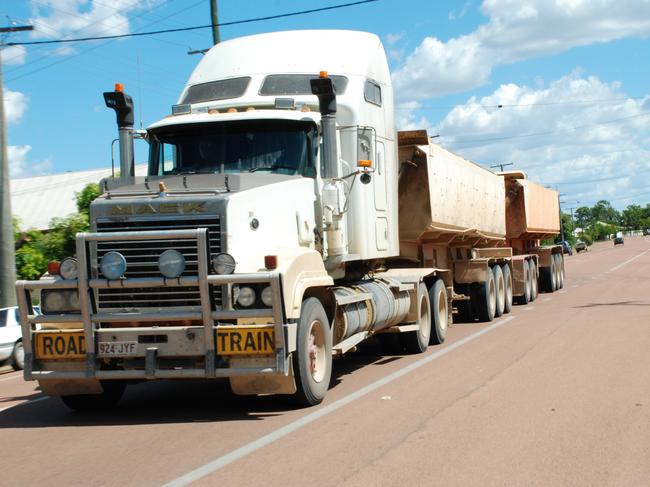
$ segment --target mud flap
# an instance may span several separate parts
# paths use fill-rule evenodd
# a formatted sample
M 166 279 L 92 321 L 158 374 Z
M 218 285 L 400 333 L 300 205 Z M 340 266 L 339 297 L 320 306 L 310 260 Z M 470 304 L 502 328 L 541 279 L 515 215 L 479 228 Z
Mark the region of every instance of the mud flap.
M 248 375 L 234 376 L 229 378 L 230 386 L 233 393 L 237 395 L 255 395 L 278 394 L 295 394 L 297 390 L 295 382 L 292 361 L 290 356 L 288 362 L 289 366 L 287 375 L 276 374 L 256 375 Z M 258 366 L 260 359 L 250 358 L 233 358 L 230 362 L 231 367 L 251 367 Z

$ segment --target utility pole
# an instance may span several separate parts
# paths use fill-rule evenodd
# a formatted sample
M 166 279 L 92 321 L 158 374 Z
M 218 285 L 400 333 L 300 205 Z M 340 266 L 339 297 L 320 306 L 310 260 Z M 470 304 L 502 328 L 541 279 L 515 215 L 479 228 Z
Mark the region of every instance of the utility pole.
M 563 202 L 561 201 L 561 197 L 567 195 L 559 193 L 558 194 L 558 201 L 559 211 L 560 225 L 561 241 L 564 241 L 565 239 L 563 224 L 562 213 L 561 206 Z
M 212 28 L 213 41 L 213 45 L 217 45 L 220 41 L 218 14 L 217 0 L 210 0 L 210 12 Z M 192 49 L 190 48 L 187 53 L 188 55 L 203 54 L 207 53 L 209 50 L 209 48 L 201 49 Z
M 503 172 L 503 168 L 506 166 L 511 166 L 515 164 L 513 163 L 500 163 L 490 166 L 490 168 L 494 168 L 498 167 L 500 168 L 500 172 Z
M 6 124 L 4 106 L 4 92 L 2 72 L 2 61 L 1 57 L 4 44 L 4 35 L 14 32 L 33 30 L 33 26 L 13 26 L 0 29 L 0 307 L 16 306 L 15 286 L 16 282 L 15 259 L 15 248 L 12 218 L 10 188 L 10 181 L 8 157 Z
M 210 0 L 211 21 L 212 25 L 213 40 L 213 44 L 216 45 L 220 42 L 219 29 L 218 15 L 217 0 Z

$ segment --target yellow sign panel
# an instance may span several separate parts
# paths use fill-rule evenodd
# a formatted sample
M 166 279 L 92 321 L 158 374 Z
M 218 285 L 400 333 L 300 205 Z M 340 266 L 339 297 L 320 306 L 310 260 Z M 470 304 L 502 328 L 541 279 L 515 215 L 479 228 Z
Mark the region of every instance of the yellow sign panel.
M 219 326 L 216 330 L 216 342 L 217 354 L 222 355 L 266 355 L 275 353 L 275 346 L 274 325 L 263 325 L 251 326 L 241 325 L 239 326 Z
M 84 333 L 80 331 L 73 332 L 36 332 L 33 337 L 34 343 L 35 357 L 38 359 L 80 359 L 85 357 L 86 350 Z

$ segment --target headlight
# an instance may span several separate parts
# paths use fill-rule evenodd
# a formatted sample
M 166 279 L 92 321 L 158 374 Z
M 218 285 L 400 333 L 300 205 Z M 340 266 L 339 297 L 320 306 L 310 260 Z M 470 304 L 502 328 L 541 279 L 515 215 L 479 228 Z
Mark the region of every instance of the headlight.
M 263 290 L 261 294 L 261 299 L 264 304 L 268 307 L 271 307 L 273 303 L 273 299 L 271 286 L 266 286 Z
M 159 269 L 161 273 L 164 276 L 168 278 L 176 278 L 180 276 L 185 269 L 185 257 L 177 250 L 170 249 L 164 251 L 160 256 L 158 262 Z
M 41 309 L 44 314 L 49 314 L 58 313 L 79 311 L 79 298 L 77 290 L 43 290 L 41 296 Z
M 109 251 L 101 259 L 100 266 L 102 274 L 108 279 L 113 280 L 121 278 L 127 270 L 127 262 L 123 255 L 114 251 Z
M 59 274 L 64 279 L 77 279 L 78 275 L 78 264 L 75 258 L 68 257 L 63 259 L 60 265 Z
M 218 274 L 225 275 L 232 274 L 235 269 L 236 263 L 234 259 L 230 254 L 224 253 L 220 253 L 212 257 L 212 264 L 214 271 Z
M 237 293 L 236 300 L 239 305 L 243 307 L 248 307 L 252 306 L 255 302 L 256 298 L 256 294 L 253 288 L 247 286 L 239 287 L 239 292 Z

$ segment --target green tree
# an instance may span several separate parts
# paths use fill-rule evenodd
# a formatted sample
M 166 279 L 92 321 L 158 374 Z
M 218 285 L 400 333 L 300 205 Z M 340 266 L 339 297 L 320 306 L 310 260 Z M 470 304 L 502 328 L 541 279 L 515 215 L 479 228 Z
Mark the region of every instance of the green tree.
M 623 225 L 628 229 L 637 230 L 642 228 L 642 222 L 645 216 L 645 210 L 641 206 L 634 204 L 628 205 L 626 209 L 622 211 Z
M 574 214 L 576 225 L 578 227 L 584 229 L 588 227 L 592 224 L 593 219 L 592 218 L 592 213 L 589 207 L 584 206 L 577 208 Z
M 592 218 L 592 222 L 600 222 L 607 223 L 613 225 L 617 225 L 621 223 L 621 218 L 619 212 L 611 206 L 609 202 L 605 200 L 600 200 L 595 204 L 591 210 Z
M 88 214 L 89 210 L 90 203 L 100 195 L 100 189 L 98 184 L 94 183 L 90 183 L 85 186 L 80 192 L 75 193 L 76 201 L 77 208 L 79 213 L 83 213 Z

